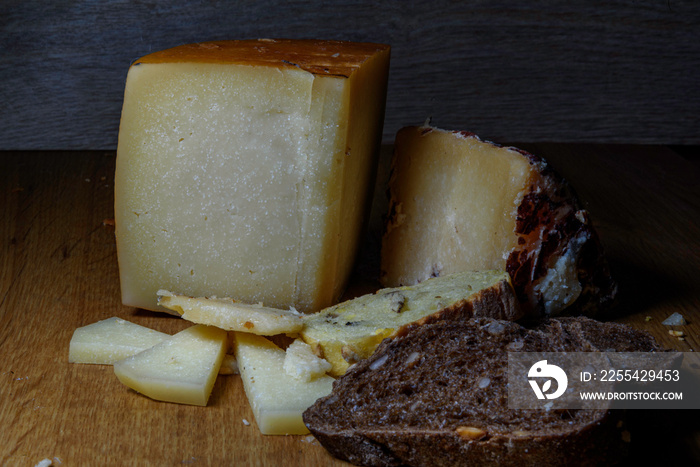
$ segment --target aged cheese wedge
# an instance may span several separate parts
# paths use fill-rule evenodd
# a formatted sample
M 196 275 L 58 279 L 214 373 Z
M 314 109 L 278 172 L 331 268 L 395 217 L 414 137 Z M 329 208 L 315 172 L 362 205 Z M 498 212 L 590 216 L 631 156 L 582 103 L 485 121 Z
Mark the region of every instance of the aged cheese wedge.
M 128 321 L 117 317 L 113 317 L 78 328 L 74 332 L 69 345 L 69 362 L 76 363 L 99 364 L 110 364 L 138 353 L 153 346 L 170 337 L 169 335 Z
M 169 310 L 175 311 L 188 321 L 201 324 L 212 325 L 228 331 L 239 331 L 262 335 L 273 335 L 298 332 L 303 326 L 300 314 L 294 310 L 284 310 L 255 305 L 240 303 L 228 298 L 201 297 L 197 298 L 180 295 L 164 290 L 158 290 L 158 304 Z
M 610 275 L 598 238 L 587 213 L 580 205 L 570 186 L 542 159 L 518 149 L 499 146 L 466 132 L 452 132 L 424 126 L 404 128 L 397 133 L 389 187 L 390 209 L 382 245 L 381 280 L 385 286 L 410 285 L 431 277 L 467 270 L 504 269 L 510 274 L 517 295 L 526 312 L 538 315 L 556 314 L 569 307 L 569 311 L 594 315 L 613 300 L 617 288 Z
M 243 302 L 306 311 L 318 310 L 334 302 L 345 287 L 357 249 L 376 167 L 376 155 L 381 137 L 390 49 L 385 45 L 330 41 L 250 40 L 190 44 L 151 54 L 136 61 L 130 68 L 127 79 L 118 142 L 115 187 L 115 223 L 123 304 L 157 310 L 156 293 L 161 287 L 191 296 L 232 296 Z
M 307 381 L 288 374 L 284 369 L 285 351 L 264 337 L 246 333 L 235 333 L 234 348 L 246 394 L 252 409 L 257 424 L 262 434 L 270 435 L 291 434 L 307 434 L 308 430 L 302 421 L 302 413 L 319 398 L 330 393 L 334 379 L 329 376 L 323 376 Z
M 466 319 L 483 316 L 513 320 L 522 315 L 507 272 L 494 270 L 456 273 L 426 280 L 416 285 L 382 289 L 374 294 L 364 295 L 303 317 L 305 326 L 300 336 L 313 347 L 314 351 L 332 364 L 331 375 L 338 376 L 344 374 L 351 364 L 369 357 L 382 340 L 393 335 L 401 326 L 415 322 L 424 323 L 440 319 Z
M 120 381 L 130 388 L 155 400 L 185 404 L 205 406 L 212 390 L 227 348 L 227 332 L 212 326 L 194 325 L 174 335 L 151 348 L 132 356 L 114 363 L 114 371 Z

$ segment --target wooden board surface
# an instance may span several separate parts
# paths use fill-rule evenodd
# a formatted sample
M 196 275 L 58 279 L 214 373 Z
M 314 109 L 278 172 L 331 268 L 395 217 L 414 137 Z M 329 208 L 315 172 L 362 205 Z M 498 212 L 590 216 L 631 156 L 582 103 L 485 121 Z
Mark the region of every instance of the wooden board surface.
M 388 142 L 402 125 L 420 124 L 432 116 L 437 127 L 469 130 L 495 140 L 700 144 L 700 86 L 700 3 L 690 0 L 615 0 L 576 2 L 564 0 L 488 0 L 412 2 L 378 1 L 293 2 L 201 0 L 110 0 L 97 2 L 75 1 L 6 0 L 0 3 L 0 72 L 0 149 L 115 149 L 126 74 L 131 61 L 151 52 L 196 41 L 269 37 L 335 39 L 388 43 L 393 47 L 384 138 Z
M 306 436 L 260 436 L 237 376 L 219 377 L 207 408 L 154 402 L 122 386 L 107 366 L 68 364 L 68 344 L 75 328 L 115 315 L 167 332 L 174 332 L 188 325 L 180 319 L 121 306 L 114 231 L 108 220 L 112 218 L 114 156 L 113 152 L 31 153 L 0 153 L 0 443 L 0 466 L 32 466 L 43 459 L 52 459 L 55 465 L 342 465 Z M 591 212 L 621 286 L 621 315 L 617 320 L 651 332 L 666 346 L 684 351 L 700 351 L 700 199 L 698 159 L 686 159 L 665 147 L 600 145 L 535 144 L 522 146 L 545 157 L 572 182 Z M 693 411 L 634 411 L 632 430 L 633 461 L 652 460 L 668 463 L 684 463 L 700 459 L 700 426 Z M 684 342 L 670 336 L 661 321 L 676 310 L 684 314 L 690 323 L 682 328 L 686 335 Z M 365 254 L 365 267 L 354 283 L 371 289 L 373 267 Z M 377 242 L 368 242 L 369 258 Z M 372 223 L 375 234 L 379 222 Z

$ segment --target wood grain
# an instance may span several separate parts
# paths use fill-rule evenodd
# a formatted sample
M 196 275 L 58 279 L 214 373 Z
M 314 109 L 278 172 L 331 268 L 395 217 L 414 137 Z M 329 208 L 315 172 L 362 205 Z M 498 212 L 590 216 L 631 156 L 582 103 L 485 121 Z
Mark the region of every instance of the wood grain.
M 336 1 L 283 2 L 200 0 L 152 1 L 71 1 L 52 2 L 8 0 L 0 4 L 0 121 L 0 149 L 115 149 L 126 73 L 131 61 L 150 52 L 185 43 L 208 40 L 268 37 L 338 39 L 391 43 L 392 63 L 383 140 L 390 143 L 399 127 L 421 123 L 430 116 L 437 127 L 469 130 L 494 140 L 690 144 L 700 144 L 700 88 L 696 85 L 700 70 L 700 3 L 687 0 L 530 1 L 500 0 L 405 2 Z
M 113 226 L 104 220 L 112 219 L 114 152 L 0 152 L 0 374 L 0 465 L 32 466 L 44 458 L 54 459 L 55 465 L 341 465 L 312 440 L 302 436 L 260 436 L 237 376 L 219 377 L 207 408 L 155 402 L 123 387 L 107 366 L 68 364 L 68 343 L 75 328 L 115 315 L 171 334 L 187 326 L 181 319 L 121 306 Z M 700 351 L 700 226 L 700 190 L 695 182 L 700 174 L 700 165 L 662 146 L 524 144 L 520 145 L 545 157 L 572 182 L 590 209 L 623 292 L 617 320 L 650 331 L 666 346 L 685 351 Z M 634 411 L 632 430 L 633 461 L 651 460 L 678 463 L 698 462 L 700 431 L 691 411 Z M 378 243 L 371 237 L 354 283 L 367 289 L 373 284 L 372 250 Z M 676 310 L 684 314 L 690 323 L 682 328 L 686 335 L 684 342 L 670 336 L 661 321 Z M 375 218 L 382 210 L 382 191 L 377 193 Z M 386 162 L 392 148 L 385 146 L 382 161 Z M 382 186 L 386 171 L 381 170 L 378 187 Z

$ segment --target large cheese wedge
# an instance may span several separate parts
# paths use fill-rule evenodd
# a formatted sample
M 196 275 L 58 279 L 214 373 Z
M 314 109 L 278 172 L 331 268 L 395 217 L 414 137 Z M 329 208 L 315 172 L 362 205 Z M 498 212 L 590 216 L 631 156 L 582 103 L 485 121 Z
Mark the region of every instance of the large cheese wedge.
M 132 356 L 114 363 L 114 372 L 122 383 L 138 392 L 155 400 L 193 405 L 205 406 L 212 390 L 227 348 L 227 332 L 215 327 L 198 324 L 184 330 L 150 348 Z
M 212 42 L 186 45 L 148 55 L 136 61 L 128 72 L 118 142 L 115 188 L 116 234 L 123 304 L 157 310 L 156 293 L 161 288 L 192 296 L 229 296 L 244 302 L 311 312 L 337 301 L 347 282 L 355 256 L 373 182 L 383 120 L 390 49 L 384 45 L 331 41 L 301 40 L 250 40 Z
M 69 362 L 74 363 L 101 364 L 110 364 L 136 354 L 153 346 L 170 337 L 170 335 L 139 325 L 117 317 L 113 317 L 77 328 L 74 332 L 69 345 Z
M 258 335 L 236 332 L 234 340 L 234 348 L 244 388 L 260 432 L 267 435 L 300 434 L 309 433 L 302 419 L 302 413 L 319 398 L 327 395 L 331 392 L 334 379 L 329 376 L 323 376 L 307 381 L 290 374 L 284 369 L 286 352 L 266 338 Z
M 440 320 L 462 320 L 483 316 L 512 320 L 521 317 L 521 311 L 506 272 L 496 270 L 457 273 L 429 279 L 416 285 L 382 289 L 373 294 L 364 295 L 303 317 L 304 326 L 300 336 L 311 345 L 314 351 L 332 364 L 331 375 L 338 376 L 344 374 L 350 365 L 367 358 L 372 354 L 383 339 L 393 336 L 401 327 L 410 323 L 425 323 Z
M 610 276 L 599 240 L 587 213 L 580 205 L 570 186 L 542 159 L 518 149 L 500 146 L 480 139 L 472 133 L 444 131 L 428 126 L 404 128 L 397 133 L 389 185 L 390 207 L 382 246 L 381 279 L 386 286 L 409 285 L 433 277 L 465 270 L 504 269 L 510 274 L 514 288 L 526 312 L 536 315 L 551 315 L 566 311 L 593 315 L 610 303 L 616 293 L 616 286 Z

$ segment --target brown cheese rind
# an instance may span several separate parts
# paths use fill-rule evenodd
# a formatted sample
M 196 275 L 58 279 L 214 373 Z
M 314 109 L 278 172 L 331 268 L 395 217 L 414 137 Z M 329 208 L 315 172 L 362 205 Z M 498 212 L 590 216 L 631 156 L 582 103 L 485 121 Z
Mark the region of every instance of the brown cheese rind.
M 549 315 L 545 294 L 536 288 L 536 284 L 544 279 L 556 261 L 564 255 L 574 255 L 577 278 L 582 289 L 580 295 L 567 310 L 567 314 L 581 314 L 593 317 L 611 304 L 617 292 L 617 285 L 611 276 L 602 245 L 586 211 L 582 209 L 573 188 L 541 158 L 516 148 L 509 148 L 519 152 L 538 168 L 539 176 L 518 207 L 515 232 L 518 237 L 518 245 L 510 254 L 506 263 L 506 270 L 510 274 L 516 294 L 527 309 L 535 315 Z
M 390 49 L 388 45 L 381 44 L 323 40 L 258 39 L 256 40 L 237 40 L 215 41 L 182 45 L 147 55 L 134 62 L 134 66 L 144 63 L 158 63 L 193 62 L 234 64 L 282 67 L 297 67 L 317 75 L 349 77 L 362 63 L 377 52 Z

